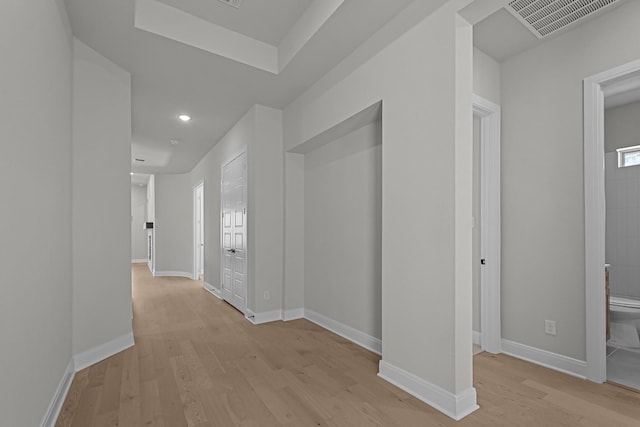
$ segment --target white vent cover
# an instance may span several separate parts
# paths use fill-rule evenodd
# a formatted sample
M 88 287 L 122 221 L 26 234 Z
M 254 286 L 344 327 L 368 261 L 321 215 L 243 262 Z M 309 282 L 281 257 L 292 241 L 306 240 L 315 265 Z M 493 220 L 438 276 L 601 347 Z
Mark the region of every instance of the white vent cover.
M 221 2 L 228 5 L 232 6 L 236 8 L 239 8 L 241 3 L 241 0 L 218 0 Z
M 591 18 L 607 9 L 612 5 L 621 3 L 624 0 L 512 0 L 505 8 L 512 14 L 540 39 L 547 37 L 553 34 L 583 22 L 587 18 Z

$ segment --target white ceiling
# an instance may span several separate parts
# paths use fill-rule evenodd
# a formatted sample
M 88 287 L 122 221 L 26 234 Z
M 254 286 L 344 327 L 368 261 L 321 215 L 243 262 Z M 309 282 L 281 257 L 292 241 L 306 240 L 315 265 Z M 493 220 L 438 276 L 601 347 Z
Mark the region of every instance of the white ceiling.
M 134 0 L 65 0 L 74 36 L 132 74 L 132 171 L 144 173 L 184 173 L 189 171 L 255 103 L 282 109 L 330 70 L 414 0 L 345 0 L 277 75 L 134 27 Z M 243 0 L 239 10 L 214 0 L 161 0 L 165 4 L 199 16 L 203 20 L 269 43 L 275 43 L 290 31 L 291 27 L 316 0 Z M 191 123 L 182 123 L 176 117 L 182 113 L 192 115 Z M 431 0 L 434 8 L 445 0 Z M 171 138 L 179 140 L 179 145 L 170 144 Z M 135 158 L 145 159 L 135 163 Z
M 571 31 L 589 21 L 592 17 L 584 20 L 577 25 L 569 28 L 545 39 L 539 39 L 535 36 L 509 12 L 505 8 L 501 8 L 474 26 L 473 31 L 474 45 L 479 49 L 499 62 L 502 62 L 513 56 L 551 40 L 566 31 Z M 605 108 L 613 108 L 631 103 L 640 101 L 640 75 L 614 84 L 605 89 Z M 623 5 L 626 0 L 622 0 L 599 12 L 603 14 Z
M 242 0 L 239 10 L 216 0 L 158 0 L 164 3 L 199 17 L 207 21 L 227 28 L 231 30 L 272 45 L 278 45 L 287 32 L 303 14 L 313 0 Z
M 542 42 L 510 13 L 506 9 L 502 8 L 496 12 L 483 20 L 474 26 L 473 31 L 474 45 L 479 49 L 499 62 L 502 62 L 508 58 L 516 54 L 538 45 Z
M 536 36 L 505 8 L 502 8 L 479 23 L 473 28 L 474 45 L 481 50 L 498 61 L 502 62 L 512 56 L 541 44 L 590 21 L 623 5 L 628 0 L 618 0 L 592 13 L 541 39 Z M 556 7 L 552 2 L 557 2 L 557 7 L 563 6 L 570 7 L 570 2 L 555 0 L 542 2 L 550 8 Z M 592 6 L 582 2 L 586 10 Z

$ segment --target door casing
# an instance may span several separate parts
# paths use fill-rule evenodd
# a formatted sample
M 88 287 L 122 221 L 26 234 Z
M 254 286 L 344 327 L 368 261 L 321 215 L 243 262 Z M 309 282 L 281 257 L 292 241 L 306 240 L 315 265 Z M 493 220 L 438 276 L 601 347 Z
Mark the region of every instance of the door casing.
M 204 182 L 200 181 L 197 185 L 193 187 L 193 233 L 194 251 L 193 258 L 194 262 L 193 271 L 193 280 L 198 280 L 201 273 L 204 269 L 204 250 L 202 245 L 204 245 L 203 231 L 204 225 Z M 200 218 L 200 224 L 198 224 L 198 215 Z M 200 201 L 198 201 L 198 197 L 200 197 Z
M 496 354 L 502 352 L 501 333 L 501 234 L 500 153 L 500 131 L 501 111 L 499 106 L 477 95 L 473 95 L 473 113 L 480 117 L 481 133 L 480 144 L 481 194 L 480 201 L 481 219 L 480 224 L 481 228 L 480 235 L 481 244 L 480 255 L 486 262 L 481 267 L 480 277 L 481 315 L 481 346 L 484 351 Z M 477 263 L 481 260 L 472 260 Z

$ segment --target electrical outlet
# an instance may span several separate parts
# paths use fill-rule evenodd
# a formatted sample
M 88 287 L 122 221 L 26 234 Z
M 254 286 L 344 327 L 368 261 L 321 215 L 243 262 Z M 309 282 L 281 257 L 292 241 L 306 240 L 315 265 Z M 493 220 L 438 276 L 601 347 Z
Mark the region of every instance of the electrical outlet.
M 557 332 L 556 325 L 556 321 L 549 320 L 545 320 L 545 333 L 554 336 L 556 336 Z
M 269 291 L 264 291 L 264 300 L 270 300 L 270 295 Z

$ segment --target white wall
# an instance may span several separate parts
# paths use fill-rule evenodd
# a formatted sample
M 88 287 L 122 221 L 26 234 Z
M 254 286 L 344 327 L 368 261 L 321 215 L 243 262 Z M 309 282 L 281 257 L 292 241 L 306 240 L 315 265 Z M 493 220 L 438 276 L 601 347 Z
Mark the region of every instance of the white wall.
M 637 24 L 640 13 L 640 2 L 627 2 L 618 8 L 573 30 L 503 62 L 501 71 L 502 139 L 502 325 L 503 338 L 581 360 L 585 360 L 585 314 L 584 237 L 583 104 L 582 79 L 640 57 L 640 45 L 628 41 L 640 38 L 640 28 Z M 557 337 L 544 334 L 544 319 L 557 320 Z
M 482 51 L 474 47 L 473 52 L 473 88 L 474 94 L 478 95 L 487 100 L 499 105 L 500 104 L 501 92 L 500 64 Z
M 254 136 L 248 152 L 248 238 L 250 273 L 250 280 L 254 286 L 255 303 L 248 306 L 256 313 L 281 310 L 282 306 L 284 231 L 284 168 L 282 122 L 282 111 L 256 104 L 255 109 Z M 269 291 L 270 299 L 265 301 L 264 291 Z
M 155 273 L 162 275 L 171 273 L 191 277 L 193 273 L 193 200 L 191 179 L 189 174 L 181 174 L 169 175 L 155 174 L 155 220 L 154 227 L 155 249 Z
M 131 106 L 130 75 L 126 72 L 79 41 L 74 39 L 73 60 L 74 83 L 73 88 L 73 308 L 73 350 L 76 354 L 130 334 L 132 313 L 130 264 L 131 258 L 131 202 L 130 189 Z
M 604 132 L 605 146 L 605 153 L 614 152 L 618 149 L 626 147 L 640 145 L 640 102 L 633 103 L 605 110 Z
M 302 154 L 285 152 L 285 220 L 284 275 L 283 304 L 284 318 L 297 317 L 301 315 L 304 304 L 305 246 L 305 223 L 304 219 L 305 213 L 305 173 L 304 166 L 306 157 Z
M 455 394 L 468 393 L 472 386 L 471 375 L 471 252 L 472 112 L 471 108 L 472 74 L 471 28 L 455 18 L 455 11 L 465 2 L 450 2 L 424 20 L 345 78 L 333 84 L 321 80 L 285 109 L 285 150 L 290 150 L 379 101 L 383 103 L 382 132 L 382 321 L 383 361 L 389 366 L 397 367 Z
M 70 30 L 62 1 L 34 1 L 8 0 L 3 3 L 0 15 L 0 51 L 3 59 L 0 68 L 0 124 L 4 139 L 0 146 L 0 193 L 2 198 L 0 216 L 0 339 L 2 346 L 0 353 L 0 424 L 10 426 L 36 426 L 40 424 L 69 363 L 71 356 L 72 271 L 71 232 L 71 126 L 72 54 Z
M 381 340 L 381 244 L 382 170 L 381 121 L 367 125 L 305 155 L 304 198 L 304 234 L 305 238 L 304 291 L 305 308 L 340 322 Z
M 220 189 L 222 165 L 233 159 L 242 152 L 253 139 L 254 131 L 253 127 L 255 112 L 252 107 L 234 126 L 203 158 L 190 173 L 190 186 L 196 186 L 200 181 L 204 182 L 204 204 L 205 253 L 204 272 L 205 281 L 215 288 L 221 291 L 220 254 L 220 232 L 221 198 Z M 187 237 L 192 240 L 191 232 Z
M 147 260 L 147 231 L 143 229 L 143 225 L 146 221 L 147 199 L 147 190 L 146 186 L 141 187 L 137 185 L 131 185 L 131 260 Z
M 155 222 L 155 175 L 150 175 L 148 183 L 146 189 L 146 222 Z
M 204 181 L 205 201 L 205 281 L 215 288 L 220 290 L 220 187 L 222 167 L 246 149 L 248 161 L 248 273 L 248 308 L 257 313 L 280 310 L 282 305 L 284 233 L 283 229 L 284 207 L 284 191 L 282 139 L 282 111 L 255 104 L 245 115 L 214 147 L 194 168 L 189 175 L 188 196 L 192 206 L 192 187 Z M 185 238 L 191 246 L 194 232 L 183 232 L 173 238 L 179 240 L 181 247 L 185 245 Z M 162 212 L 173 208 L 166 204 L 160 205 L 160 196 L 156 195 L 158 222 Z M 182 192 L 181 199 L 187 189 L 183 186 L 166 194 Z M 188 226 L 192 230 L 192 207 L 189 211 Z M 193 253 L 192 245 L 187 253 L 192 264 Z M 269 291 L 270 299 L 265 301 L 264 291 Z M 161 245 L 161 239 L 156 239 L 157 245 Z M 161 185 L 156 181 L 158 192 Z

